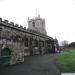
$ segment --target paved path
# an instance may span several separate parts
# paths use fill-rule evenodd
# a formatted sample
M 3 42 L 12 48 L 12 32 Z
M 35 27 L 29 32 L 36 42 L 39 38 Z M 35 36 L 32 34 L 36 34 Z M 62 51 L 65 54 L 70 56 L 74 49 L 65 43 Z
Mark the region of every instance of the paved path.
M 59 71 L 55 64 L 54 63 L 54 59 L 56 58 L 57 54 L 50 54 L 46 55 L 34 56 L 25 57 L 25 62 L 24 63 L 13 66 L 6 67 L 2 68 L 0 68 L 0 75 L 60 75 L 59 72 Z

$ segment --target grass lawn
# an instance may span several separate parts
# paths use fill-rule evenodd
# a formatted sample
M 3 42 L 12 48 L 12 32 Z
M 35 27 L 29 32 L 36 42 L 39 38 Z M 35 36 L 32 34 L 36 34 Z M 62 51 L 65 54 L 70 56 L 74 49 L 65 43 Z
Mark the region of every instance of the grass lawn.
M 68 48 L 64 49 L 64 52 L 59 55 L 56 60 L 56 64 L 58 68 L 59 68 L 61 72 L 75 72 L 75 48 Z

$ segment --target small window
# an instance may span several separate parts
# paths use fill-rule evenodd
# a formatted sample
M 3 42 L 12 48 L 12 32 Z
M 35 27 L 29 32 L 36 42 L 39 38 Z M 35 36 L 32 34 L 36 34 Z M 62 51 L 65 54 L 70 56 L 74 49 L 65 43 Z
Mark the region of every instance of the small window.
M 32 22 L 33 27 L 35 27 L 35 22 Z
M 3 28 L 0 28 L 0 32 L 2 29 Z

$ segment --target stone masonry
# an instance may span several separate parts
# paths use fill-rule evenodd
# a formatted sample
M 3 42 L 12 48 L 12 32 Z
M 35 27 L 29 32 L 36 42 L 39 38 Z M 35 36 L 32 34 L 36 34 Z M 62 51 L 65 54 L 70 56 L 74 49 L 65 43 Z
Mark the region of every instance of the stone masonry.
M 24 56 L 27 56 L 27 55 L 35 55 L 35 54 L 38 54 L 39 55 L 40 54 L 52 53 L 52 52 L 56 52 L 56 50 L 55 49 L 57 48 L 57 46 L 55 42 L 55 39 L 53 39 L 53 38 L 48 36 L 46 32 L 46 29 L 45 29 L 45 20 L 40 18 L 40 16 L 37 17 L 33 19 L 28 19 L 28 28 L 24 27 L 21 26 L 21 25 L 16 24 L 14 25 L 14 23 L 12 22 L 9 23 L 8 20 L 4 20 L 4 21 L 2 21 L 2 18 L 0 18 L 0 57 L 2 57 L 2 61 L 4 58 L 7 57 L 8 55 L 7 55 L 8 54 L 7 51 L 4 53 L 4 55 L 2 55 L 2 53 L 4 49 L 7 49 L 11 51 L 8 51 L 8 52 L 10 52 L 10 55 L 9 56 L 10 56 L 10 60 L 9 60 L 9 63 L 11 66 L 12 64 L 16 64 L 16 63 L 23 62 L 24 61 Z M 5 56 L 5 53 L 7 53 Z

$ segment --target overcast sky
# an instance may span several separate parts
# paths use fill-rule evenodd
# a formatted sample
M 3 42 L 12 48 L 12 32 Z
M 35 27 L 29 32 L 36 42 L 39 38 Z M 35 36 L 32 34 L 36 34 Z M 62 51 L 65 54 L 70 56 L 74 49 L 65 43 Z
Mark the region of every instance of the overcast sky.
M 75 41 L 75 0 L 0 0 L 0 17 L 4 19 L 2 20 L 6 19 L 13 22 L 23 26 L 26 27 L 28 26 L 27 21 L 28 17 L 33 18 L 37 16 L 37 14 L 41 14 L 39 15 L 43 18 L 45 18 L 46 24 L 46 30 L 48 35 L 54 38 L 56 36 L 59 42 L 65 40 L 67 40 L 69 42 Z M 36 11 L 37 8 L 37 13 Z

